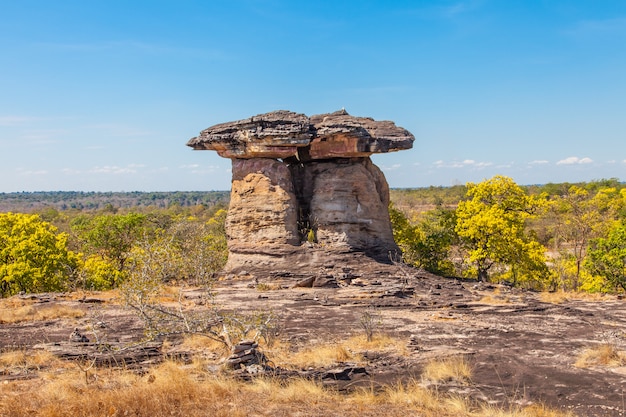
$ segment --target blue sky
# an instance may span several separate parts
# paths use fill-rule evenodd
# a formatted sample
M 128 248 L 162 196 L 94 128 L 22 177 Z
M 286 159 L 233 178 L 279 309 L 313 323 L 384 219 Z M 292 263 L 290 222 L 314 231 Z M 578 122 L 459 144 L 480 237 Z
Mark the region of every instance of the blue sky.
M 283 108 L 311 115 L 345 109 L 352 115 L 392 120 L 416 136 L 413 150 L 373 156 L 374 162 L 384 170 L 391 187 L 445 186 L 479 181 L 497 174 L 510 176 L 519 184 L 586 181 L 615 177 L 626 181 L 626 2 L 620 0 L 518 1 L 374 1 L 188 0 L 0 1 L 0 192 L 51 190 L 116 191 L 221 190 L 230 189 L 230 161 L 210 151 L 192 151 L 184 143 L 210 125 Z

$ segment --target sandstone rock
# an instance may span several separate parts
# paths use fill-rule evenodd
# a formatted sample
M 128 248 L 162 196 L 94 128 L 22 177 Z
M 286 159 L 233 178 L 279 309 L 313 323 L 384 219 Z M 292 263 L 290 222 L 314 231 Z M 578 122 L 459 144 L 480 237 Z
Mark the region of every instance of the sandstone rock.
M 226 225 L 226 229 L 230 251 L 262 248 L 267 251 L 278 251 L 282 245 L 299 245 L 300 241 L 297 225 L 297 204 L 290 172 L 285 164 L 272 159 L 260 158 L 256 159 L 234 159 L 232 170 L 233 179 L 232 184 L 230 205 Z
M 221 156 L 232 158 L 232 184 L 230 205 L 226 225 L 230 257 L 225 268 L 227 272 L 291 269 L 297 271 L 296 281 L 306 282 L 313 286 L 335 284 L 337 279 L 322 279 L 316 270 L 330 259 L 340 264 L 350 260 L 343 254 L 362 253 L 379 262 L 389 262 L 390 255 L 400 252 L 394 241 L 388 212 L 389 189 L 383 174 L 369 159 L 370 154 L 388 152 L 411 148 L 414 139 L 411 133 L 389 121 L 376 121 L 371 118 L 351 116 L 344 111 L 310 117 L 289 111 L 276 111 L 233 122 L 212 126 L 187 143 L 195 149 L 216 150 Z M 299 272 L 309 271 L 308 275 Z
M 389 198 L 389 189 L 382 173 L 367 157 L 340 164 L 331 162 L 315 163 L 307 165 L 308 175 L 313 179 L 310 199 L 310 213 L 317 240 L 320 244 L 330 247 L 344 246 L 352 250 L 363 251 L 380 260 L 387 260 L 389 253 L 400 251 L 394 241 L 388 212 Z
M 254 158 L 258 157 L 271 158 L 282 158 L 296 155 L 298 147 L 308 145 L 314 134 L 308 117 L 302 114 L 282 110 L 259 115 L 243 120 L 215 125 L 202 131 L 199 136 L 191 139 L 186 145 L 198 150 L 216 150 L 220 156 L 230 158 Z
M 325 159 L 337 157 L 363 157 L 378 153 L 383 153 L 411 148 L 414 138 L 411 133 L 389 121 L 376 121 L 371 118 L 350 116 L 345 110 L 310 117 L 289 111 L 281 110 L 254 116 L 249 119 L 215 125 L 202 131 L 199 136 L 189 140 L 187 145 L 197 150 L 216 150 L 220 156 L 231 158 L 284 158 L 295 157 L 300 160 L 317 159 Z

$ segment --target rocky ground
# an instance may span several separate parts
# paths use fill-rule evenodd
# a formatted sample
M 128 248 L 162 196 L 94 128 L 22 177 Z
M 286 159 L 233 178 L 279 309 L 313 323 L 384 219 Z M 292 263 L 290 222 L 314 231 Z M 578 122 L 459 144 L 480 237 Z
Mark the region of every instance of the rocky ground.
M 280 337 L 296 348 L 342 340 L 363 332 L 360 323 L 365 312 L 372 312 L 381 319 L 375 323 L 375 330 L 407 342 L 403 351 L 361 352 L 365 362 L 339 364 L 328 369 L 304 368 L 300 374 L 315 375 L 342 389 L 351 389 L 359 385 L 378 386 L 419 377 L 425 364 L 435 358 L 463 355 L 473 367 L 471 381 L 463 385 L 456 382 L 440 383 L 437 389 L 498 404 L 542 402 L 550 406 L 570 410 L 581 416 L 626 416 L 626 367 L 575 367 L 574 363 L 583 349 L 608 343 L 626 351 L 626 301 L 610 295 L 600 300 L 568 300 L 557 303 L 542 302 L 539 294 L 507 287 L 439 277 L 425 273 L 389 265 L 357 272 L 343 268 L 330 268 L 315 279 L 315 284 L 325 287 L 294 287 L 294 282 L 311 286 L 311 280 L 302 280 L 286 271 L 240 277 L 228 277 L 217 285 L 217 303 L 225 309 L 241 312 L 271 310 L 278 315 L 281 326 Z M 99 364 L 145 367 L 162 359 L 165 351 L 159 343 L 132 345 L 143 337 L 141 324 L 130 311 L 98 294 L 76 299 L 60 294 L 50 294 L 36 297 L 36 306 L 60 304 L 88 310 L 89 314 L 79 319 L 58 319 L 0 325 L 0 349 L 5 350 L 17 347 L 47 349 L 69 359 L 88 356 L 97 358 Z M 86 329 L 101 324 L 100 334 L 109 346 L 125 347 L 114 354 L 98 349 L 93 339 L 88 343 L 73 343 L 67 340 L 74 327 Z M 0 371 L 0 380 L 29 377 Z M 199 296 L 198 291 L 188 290 L 186 296 L 190 301 Z

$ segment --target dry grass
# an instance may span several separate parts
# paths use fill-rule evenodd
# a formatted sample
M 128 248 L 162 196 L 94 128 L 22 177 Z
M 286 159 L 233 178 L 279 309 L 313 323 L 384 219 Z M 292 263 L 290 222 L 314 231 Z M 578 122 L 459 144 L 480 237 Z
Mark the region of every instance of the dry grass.
M 7 382 L 0 392 L 0 415 L 8 417 L 34 416 L 51 417 L 72 415 L 79 416 L 122 416 L 129 415 L 141 417 L 180 416 L 247 416 L 251 415 L 304 416 L 342 415 L 346 417 L 359 416 L 404 416 L 409 415 L 450 417 L 454 416 L 543 417 L 557 417 L 566 415 L 545 408 L 527 409 L 502 410 L 492 407 L 481 407 L 465 398 L 447 396 L 423 387 L 416 381 L 379 390 L 359 390 L 351 394 L 341 394 L 314 381 L 302 379 L 283 381 L 259 378 L 248 383 L 173 362 L 165 362 L 143 375 L 119 369 L 96 369 L 87 381 L 77 367 L 66 368 L 64 372 L 51 374 L 37 380 Z M 25 362 L 19 353 L 12 357 L 2 355 L 3 360 L 13 364 Z M 42 360 L 49 366 L 56 361 L 48 358 Z
M 281 290 L 282 288 L 281 284 L 275 283 L 271 283 L 273 284 L 267 283 L 258 283 L 255 288 L 257 291 L 261 292 L 274 291 Z
M 613 367 L 626 365 L 626 351 L 619 351 L 616 346 L 611 344 L 603 344 L 596 347 L 588 348 L 582 351 L 575 362 L 575 366 L 583 368 L 587 367 L 600 366 Z
M 270 359 L 277 365 L 293 369 L 301 369 L 311 367 L 324 367 L 331 366 L 339 362 L 344 362 L 351 361 L 358 362 L 362 360 L 359 355 L 349 350 L 344 346 L 340 344 L 328 344 L 326 345 L 320 345 L 307 348 L 293 352 L 287 349 L 279 347 L 270 352 Z
M 584 301 L 601 301 L 607 298 L 605 295 L 598 293 L 576 292 L 570 291 L 572 292 L 561 291 L 549 292 L 545 291 L 541 292 L 539 297 L 540 301 L 547 303 L 556 304 L 560 304 L 564 302 L 575 300 Z
M 386 335 L 375 335 L 371 341 L 367 341 L 365 335 L 358 335 L 341 342 L 322 344 L 308 347 L 304 349 L 295 350 L 283 342 L 277 342 L 270 348 L 264 348 L 263 350 L 274 364 L 291 369 L 301 369 L 311 367 L 327 367 L 343 362 L 353 362 L 360 363 L 364 362 L 361 352 L 367 351 L 392 351 L 399 356 L 409 354 L 405 340 L 396 339 Z
M 16 308 L 4 308 L 0 310 L 0 323 L 6 324 L 33 321 L 42 321 L 63 318 L 80 318 L 86 315 L 85 311 L 81 309 L 60 304 L 42 307 L 37 307 L 31 304 L 27 304 Z
M 430 383 L 437 383 L 453 381 L 464 384 L 468 384 L 471 380 L 472 370 L 470 365 L 464 357 L 460 356 L 446 358 L 433 360 L 425 365 L 422 375 L 422 379 Z
M 354 336 L 343 342 L 342 345 L 351 350 L 360 351 L 374 350 L 379 351 L 393 351 L 398 355 L 403 356 L 408 354 L 407 343 L 406 339 L 398 339 L 385 334 L 374 334 L 372 340 L 368 341 L 365 335 L 360 335 Z
M 185 337 L 183 341 L 180 346 L 184 350 L 209 352 L 213 352 L 223 354 L 227 353 L 227 348 L 225 344 L 219 341 L 210 338 L 206 336 L 193 334 Z
M 63 362 L 52 354 L 46 351 L 35 351 L 13 350 L 0 354 L 0 375 L 11 375 L 15 377 L 23 377 L 30 376 L 39 372 L 54 369 L 59 369 L 66 368 L 70 365 L 66 362 Z
M 572 412 L 561 411 L 549 408 L 543 404 L 534 404 L 524 407 L 513 407 L 509 409 L 504 409 L 489 405 L 482 405 L 479 412 L 476 412 L 475 416 L 486 417 L 572 417 L 576 416 Z
M 497 294 L 494 292 L 495 293 L 491 295 L 489 294 L 484 296 L 477 302 L 481 304 L 494 305 L 504 305 L 512 303 L 510 302 L 512 301 L 508 297 Z

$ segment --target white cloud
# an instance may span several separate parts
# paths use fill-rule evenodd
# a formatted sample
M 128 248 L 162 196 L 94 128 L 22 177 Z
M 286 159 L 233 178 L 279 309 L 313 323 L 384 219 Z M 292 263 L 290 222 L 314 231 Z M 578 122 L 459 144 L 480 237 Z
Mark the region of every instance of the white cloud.
M 584 164 L 588 164 L 593 162 L 593 160 L 587 157 L 581 158 L 577 158 L 579 157 L 572 156 L 559 161 L 555 164 L 560 165 L 567 165 Z
M 612 18 L 596 20 L 588 20 L 579 22 L 573 29 L 567 32 L 572 35 L 582 35 L 589 36 L 608 35 L 613 36 L 626 34 L 626 17 L 618 17 L 616 18 Z
M 460 162 L 456 161 L 447 162 L 440 160 L 434 162 L 433 165 L 437 168 L 475 168 L 479 169 L 494 165 L 490 162 L 476 162 L 475 160 L 467 159 Z
M 196 174 L 209 174 L 214 173 L 220 168 L 217 166 L 213 166 L 211 165 L 206 167 L 202 168 L 199 167 L 191 170 L 191 173 Z
M 145 165 L 137 164 L 131 164 L 125 167 L 122 167 L 114 165 L 97 166 L 89 170 L 89 173 L 102 174 L 112 174 L 116 175 L 121 174 L 132 174 L 137 173 L 138 168 L 143 167 Z
M 19 116 L 13 116 L 7 115 L 9 116 L 0 116 L 0 126 L 4 126 L 5 127 L 18 125 L 29 121 L 34 120 L 33 119 L 29 117 Z
M 18 169 L 18 174 L 22 176 L 34 176 L 47 175 L 49 171 L 45 170 L 30 170 Z
M 60 171 L 64 174 L 69 175 L 80 175 L 83 173 L 79 170 L 78 170 L 71 168 L 64 168 Z
M 544 165 L 549 163 L 549 161 L 547 160 L 535 160 L 528 163 L 531 165 Z
M 385 171 L 393 171 L 398 169 L 402 167 L 402 164 L 394 164 L 390 166 L 382 165 L 380 165 L 380 168 Z

